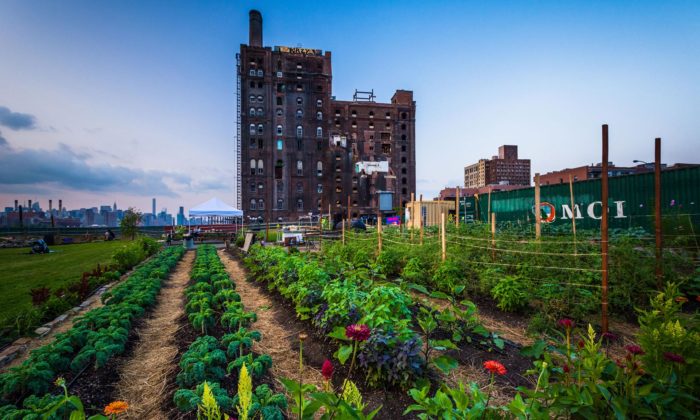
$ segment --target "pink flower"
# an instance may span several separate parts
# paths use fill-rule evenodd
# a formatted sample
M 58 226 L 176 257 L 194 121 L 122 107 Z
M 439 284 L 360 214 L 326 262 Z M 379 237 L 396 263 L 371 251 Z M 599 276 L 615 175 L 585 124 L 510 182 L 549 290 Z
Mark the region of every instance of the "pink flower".
M 323 364 L 322 367 L 321 372 L 323 377 L 328 381 L 330 380 L 334 372 L 334 367 L 330 360 L 326 359 Z
M 670 352 L 665 352 L 664 354 L 664 358 L 669 361 L 675 363 L 681 364 L 685 364 L 685 360 L 684 357 L 678 354 Z
M 353 324 L 346 327 L 346 336 L 351 339 L 355 341 L 366 341 L 370 336 L 371 332 L 368 326 L 363 324 L 359 325 L 357 324 Z
M 568 364 L 564 364 L 563 369 L 563 370 L 565 373 L 569 373 L 570 371 L 570 366 Z
M 572 329 L 574 326 L 574 321 L 571 321 L 573 320 L 567 318 L 563 318 L 558 321 L 558 325 L 566 329 Z
M 643 349 L 640 346 L 636 345 L 626 345 L 625 348 L 627 352 L 633 355 L 644 355 L 645 353 Z
M 612 342 L 617 341 L 619 337 L 618 336 L 614 334 L 609 332 L 606 332 L 602 334 L 602 336 L 603 340 L 607 342 Z
M 484 368 L 489 371 L 493 374 L 505 375 L 507 372 L 506 368 L 499 362 L 492 360 L 488 360 L 483 363 Z

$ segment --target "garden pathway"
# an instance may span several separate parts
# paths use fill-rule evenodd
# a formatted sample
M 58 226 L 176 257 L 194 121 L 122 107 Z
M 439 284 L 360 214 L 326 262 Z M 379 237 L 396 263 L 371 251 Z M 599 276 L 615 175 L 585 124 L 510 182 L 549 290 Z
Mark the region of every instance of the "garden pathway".
M 245 271 L 240 262 L 223 250 L 219 250 L 219 255 L 231 278 L 236 284 L 236 289 L 246 310 L 257 313 L 257 320 L 251 327 L 261 332 L 262 340 L 254 343 L 253 351 L 258 354 L 269 354 L 272 358 L 273 362 L 271 370 L 272 374 L 275 378 L 285 378 L 296 379 L 299 375 L 299 366 L 298 335 L 301 331 L 285 329 L 278 321 L 280 314 L 271 299 L 259 290 L 257 286 L 248 282 Z M 323 385 L 323 378 L 319 369 L 314 368 L 307 363 L 304 368 L 304 382 L 316 385 L 321 389 Z M 275 383 L 276 392 L 284 392 L 284 388 L 279 383 Z
M 124 418 L 141 419 L 167 419 L 167 414 L 162 411 L 163 403 L 173 397 L 166 392 L 167 386 L 178 370 L 178 346 L 175 339 L 177 330 L 181 327 L 177 320 L 184 315 L 185 296 L 184 291 L 190 279 L 190 273 L 196 253 L 191 251 L 186 253 L 160 291 L 157 304 L 138 332 L 139 341 L 136 345 L 131 359 L 124 364 L 120 370 L 120 378 L 116 388 L 116 399 L 127 401 L 130 407 Z

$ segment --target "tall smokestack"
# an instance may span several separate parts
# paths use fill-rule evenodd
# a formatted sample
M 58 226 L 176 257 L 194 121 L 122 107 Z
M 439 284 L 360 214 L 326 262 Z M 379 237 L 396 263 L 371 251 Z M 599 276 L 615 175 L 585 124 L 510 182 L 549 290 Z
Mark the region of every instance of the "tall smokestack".
M 49 212 L 51 213 L 53 209 L 52 206 L 52 199 L 49 199 Z
M 58 204 L 58 212 L 61 213 L 62 213 L 63 209 L 62 204 L 62 199 L 59 199 Z
M 263 47 L 262 28 L 262 16 L 260 12 L 256 10 L 251 10 L 249 13 L 249 46 L 256 47 Z
M 152 214 L 155 215 L 156 215 L 156 198 L 153 198 L 152 201 Z
M 32 211 L 32 200 L 28 200 L 28 210 L 26 211 Z
M 17 211 L 18 211 L 18 200 L 14 200 L 14 210 Z

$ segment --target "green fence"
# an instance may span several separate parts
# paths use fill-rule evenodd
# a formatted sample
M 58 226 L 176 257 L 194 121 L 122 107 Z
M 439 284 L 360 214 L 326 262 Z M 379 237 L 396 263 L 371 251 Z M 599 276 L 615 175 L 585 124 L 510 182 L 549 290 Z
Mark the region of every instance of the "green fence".
M 540 186 L 542 222 L 556 226 L 571 225 L 571 218 L 575 216 L 577 229 L 592 229 L 600 227 L 600 220 L 603 209 L 601 201 L 601 179 L 573 182 L 574 206 L 571 205 L 569 183 Z M 637 227 L 652 229 L 654 222 L 654 172 L 641 174 L 609 177 L 609 197 L 608 206 L 610 227 L 627 229 Z M 700 166 L 663 171 L 661 175 L 662 219 L 686 225 L 691 229 L 700 225 Z M 534 208 L 535 204 L 534 187 L 519 190 L 492 192 L 490 211 L 496 213 L 497 223 L 508 222 L 523 225 L 534 224 L 535 218 Z M 488 194 L 483 194 L 475 197 L 468 197 L 461 200 L 460 213 L 462 220 L 480 220 L 487 223 L 488 213 Z

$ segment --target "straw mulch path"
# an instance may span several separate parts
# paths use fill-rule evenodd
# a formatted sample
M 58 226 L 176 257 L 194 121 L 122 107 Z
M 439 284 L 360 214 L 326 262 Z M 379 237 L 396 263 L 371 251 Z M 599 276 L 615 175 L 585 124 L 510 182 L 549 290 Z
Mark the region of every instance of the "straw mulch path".
M 253 344 L 253 351 L 257 354 L 269 354 L 273 361 L 271 372 L 274 378 L 284 378 L 297 379 L 299 374 L 298 334 L 302 331 L 285 329 L 277 320 L 280 315 L 273 301 L 260 291 L 257 287 L 246 280 L 246 273 L 240 263 L 224 251 L 220 250 L 219 255 L 226 268 L 229 275 L 236 285 L 236 289 L 246 310 L 257 313 L 257 321 L 250 327 L 261 332 L 262 340 Z M 324 381 L 319 370 L 305 363 L 304 370 L 304 382 L 313 384 L 322 389 Z M 284 387 L 277 381 L 275 387 L 277 392 L 284 392 Z
M 190 279 L 190 273 L 196 252 L 187 252 L 179 263 L 161 290 L 156 306 L 142 328 L 138 332 L 139 340 L 132 357 L 121 369 L 119 382 L 116 387 L 117 399 L 127 401 L 130 406 L 124 418 L 139 419 L 166 419 L 167 415 L 161 409 L 165 400 L 172 397 L 165 391 L 170 380 L 178 372 L 176 333 L 180 326 L 177 321 L 183 315 L 185 299 L 184 290 Z

